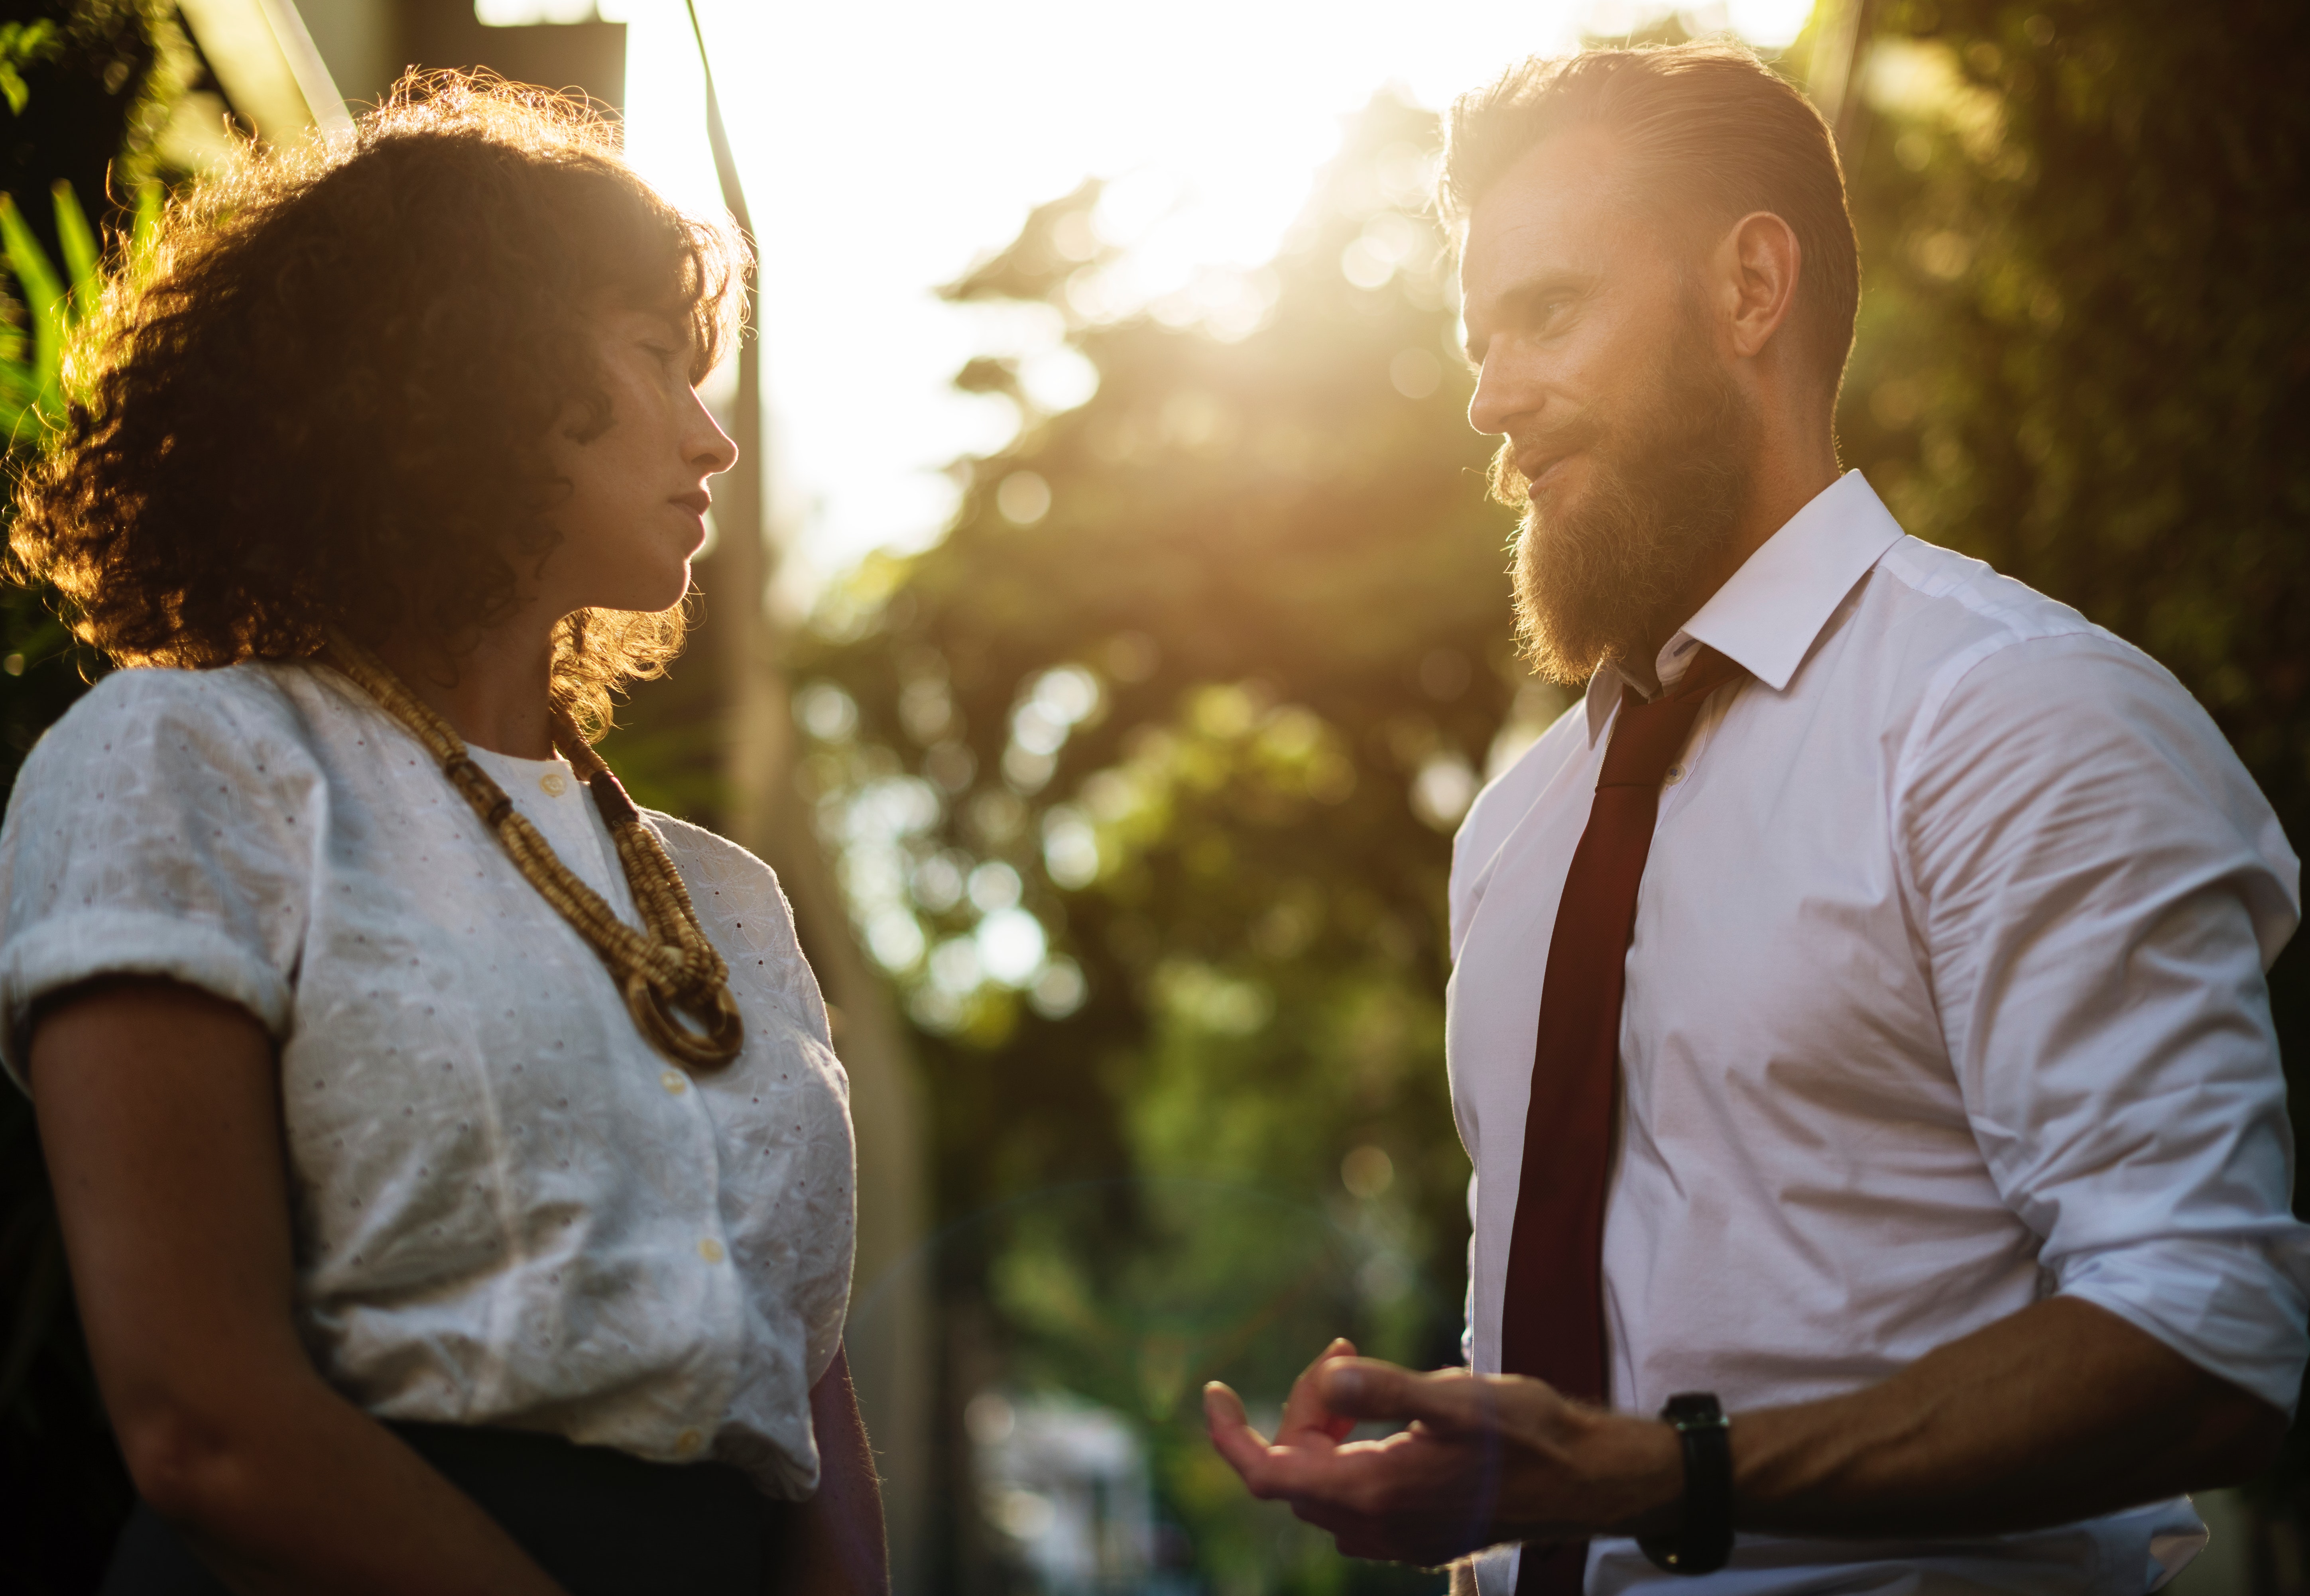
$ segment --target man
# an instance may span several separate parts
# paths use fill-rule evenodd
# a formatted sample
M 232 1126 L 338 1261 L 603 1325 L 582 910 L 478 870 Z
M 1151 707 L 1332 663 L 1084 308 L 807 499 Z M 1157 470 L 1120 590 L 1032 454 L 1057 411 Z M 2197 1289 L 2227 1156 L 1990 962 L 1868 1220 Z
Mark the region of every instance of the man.
M 1588 695 L 1478 800 L 1455 847 L 1448 1049 L 1457 1121 L 1476 1170 L 1468 1370 L 1419 1376 L 1333 1343 L 1295 1386 L 1271 1444 L 1223 1386 L 1206 1392 L 1214 1441 L 1258 1496 L 1285 1499 L 1354 1555 L 1456 1566 L 1485 1596 L 1667 1588 L 1689 1574 L 1714 1592 L 2138 1592 L 2164 1583 L 2205 1540 L 2182 1492 L 2249 1477 L 2271 1459 L 2302 1382 L 2310 1245 L 2288 1211 L 2291 1149 L 2263 974 L 2298 920 L 2298 866 L 2267 806 L 2206 716 L 2167 672 L 2067 608 L 1902 532 L 1858 473 L 1838 475 L 1831 419 L 1857 307 L 1858 262 L 1832 139 L 1811 105 L 1737 47 L 1703 45 L 1528 62 L 1453 110 L 1441 188 L 1458 238 L 1477 429 L 1504 435 L 1494 485 L 1525 509 L 1515 569 L 1519 618 L 1535 666 Z M 1411 1427 L 1377 1443 L 1345 1440 L 1362 1419 Z

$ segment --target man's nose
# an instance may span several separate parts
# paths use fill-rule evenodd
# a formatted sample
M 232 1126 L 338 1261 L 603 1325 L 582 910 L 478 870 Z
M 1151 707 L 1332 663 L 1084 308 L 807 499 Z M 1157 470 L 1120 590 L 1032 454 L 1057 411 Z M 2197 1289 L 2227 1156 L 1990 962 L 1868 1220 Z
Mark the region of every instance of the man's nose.
M 1477 383 L 1470 402 L 1468 418 L 1472 428 L 1485 435 L 1505 435 L 1514 418 L 1533 407 L 1527 384 L 1519 381 L 1512 362 L 1498 353 L 1489 354 L 1479 369 Z

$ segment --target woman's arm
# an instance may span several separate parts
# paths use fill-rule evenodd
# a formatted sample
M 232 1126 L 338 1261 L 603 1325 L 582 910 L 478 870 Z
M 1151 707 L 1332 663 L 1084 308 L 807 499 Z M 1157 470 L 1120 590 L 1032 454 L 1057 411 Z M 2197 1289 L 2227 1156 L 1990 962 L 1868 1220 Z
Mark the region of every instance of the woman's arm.
M 321 1592 L 404 1596 L 548 1596 L 559 1589 L 487 1514 L 388 1432 L 323 1383 L 295 1333 L 291 1234 L 273 1046 L 263 1027 L 242 1009 L 186 985 L 135 979 L 81 987 L 38 1019 L 28 1069 L 80 1310 L 107 1407 L 137 1488 L 235 1591 L 252 1596 Z
M 890 1589 L 886 1540 L 878 1479 L 843 1349 L 811 1392 L 812 1418 L 821 1461 L 819 1489 L 809 1501 L 794 1505 L 783 1518 L 788 1538 L 783 1556 L 774 1558 L 765 1589 L 773 1596 L 880 1596 Z

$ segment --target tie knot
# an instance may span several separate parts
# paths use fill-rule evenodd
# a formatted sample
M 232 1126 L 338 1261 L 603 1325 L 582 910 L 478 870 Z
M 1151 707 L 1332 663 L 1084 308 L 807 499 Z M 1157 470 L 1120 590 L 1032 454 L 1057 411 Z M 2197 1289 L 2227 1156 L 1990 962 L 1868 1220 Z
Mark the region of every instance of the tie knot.
M 1706 645 L 1697 645 L 1697 654 L 1683 675 L 1663 696 L 1666 700 L 1703 699 L 1720 687 L 1746 674 L 1745 669 Z
M 1598 781 L 1599 787 L 1624 785 L 1658 787 L 1685 742 L 1706 698 L 1717 689 L 1746 674 L 1741 667 L 1704 644 L 1682 677 L 1659 698 L 1648 702 L 1639 701 L 1632 689 L 1625 691 Z

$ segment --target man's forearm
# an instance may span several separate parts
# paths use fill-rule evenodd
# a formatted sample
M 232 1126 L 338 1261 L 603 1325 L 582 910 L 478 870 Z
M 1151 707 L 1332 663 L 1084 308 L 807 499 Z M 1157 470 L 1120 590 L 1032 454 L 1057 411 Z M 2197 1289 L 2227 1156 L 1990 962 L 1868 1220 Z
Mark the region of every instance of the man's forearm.
M 2207 1373 L 2133 1326 L 2084 1301 L 2055 1297 L 1934 1351 L 1880 1384 L 1843 1398 L 1737 1414 L 1732 1427 L 1735 1522 L 1743 1531 L 1841 1537 L 2002 1532 L 2059 1523 L 2248 1477 L 2268 1463 L 2286 1427 L 2282 1413 Z
M 2062 1523 L 2251 1476 L 2273 1455 L 2286 1422 L 2275 1407 L 2214 1376 L 2118 1317 L 2077 1299 L 2046 1300 L 1933 1352 L 1877 1385 L 1840 1399 L 1732 1414 L 1733 1523 L 1739 1531 L 1835 1539 L 1993 1534 Z M 1298 1516 L 1331 1531 L 1349 1555 L 1436 1566 L 1494 1543 L 1671 1533 L 1680 1528 L 1684 1472 L 1674 1432 L 1654 1418 L 1573 1404 L 1538 1379 L 1442 1371 L 1429 1375 L 1327 1349 L 1296 1383 L 1275 1442 L 1254 1430 L 1236 1393 L 1215 1383 L 1204 1394 L 1213 1442 L 1256 1496 L 1289 1501 Z M 1359 1420 L 1406 1427 L 1375 1442 L 1342 1439 Z

